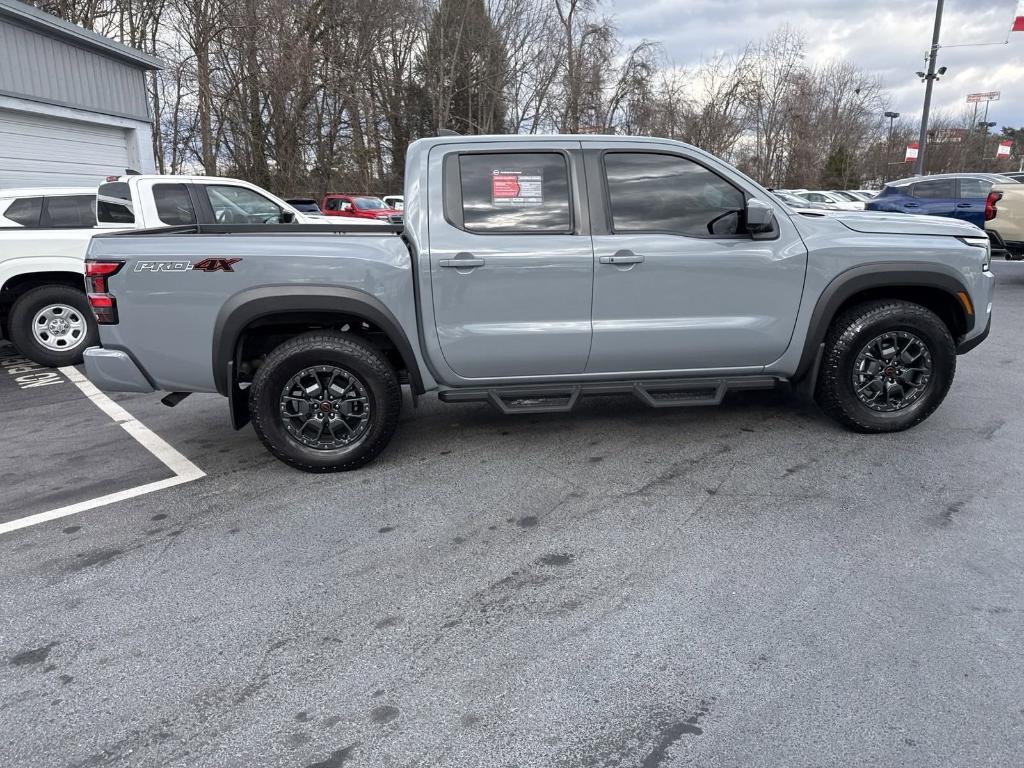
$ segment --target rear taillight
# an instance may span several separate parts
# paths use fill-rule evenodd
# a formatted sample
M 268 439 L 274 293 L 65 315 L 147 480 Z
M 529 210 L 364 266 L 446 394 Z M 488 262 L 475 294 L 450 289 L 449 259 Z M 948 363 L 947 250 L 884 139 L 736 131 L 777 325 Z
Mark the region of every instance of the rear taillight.
M 1003 198 L 1003 192 L 993 191 L 988 194 L 985 206 L 985 212 L 984 217 L 986 221 L 990 221 L 996 218 L 998 214 L 998 210 L 996 204 Z
M 88 300 L 98 324 L 116 324 L 118 319 L 116 299 L 108 293 L 108 278 L 118 272 L 126 263 L 122 260 L 88 260 L 85 265 L 85 280 Z

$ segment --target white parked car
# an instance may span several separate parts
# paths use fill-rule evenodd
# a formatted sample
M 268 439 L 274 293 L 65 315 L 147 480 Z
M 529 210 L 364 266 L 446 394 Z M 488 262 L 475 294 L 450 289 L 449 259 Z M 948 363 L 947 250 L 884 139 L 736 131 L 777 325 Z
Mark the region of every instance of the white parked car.
M 863 211 L 866 204 L 862 201 L 853 201 L 835 192 L 818 190 L 820 191 L 805 191 L 797 194 L 810 202 L 821 203 L 833 203 L 839 210 L 858 211 Z
M 388 195 L 381 198 L 384 203 L 390 208 L 401 211 L 404 210 L 404 195 Z
M 202 224 L 318 223 L 323 220 L 308 218 L 280 199 L 246 181 L 221 177 L 133 175 L 110 178 L 97 188 L 32 189 L 0 189 L 0 330 L 27 358 L 51 367 L 79 363 L 83 349 L 96 343 L 96 323 L 84 292 L 84 257 L 90 239 L 98 230 L 135 229 Z

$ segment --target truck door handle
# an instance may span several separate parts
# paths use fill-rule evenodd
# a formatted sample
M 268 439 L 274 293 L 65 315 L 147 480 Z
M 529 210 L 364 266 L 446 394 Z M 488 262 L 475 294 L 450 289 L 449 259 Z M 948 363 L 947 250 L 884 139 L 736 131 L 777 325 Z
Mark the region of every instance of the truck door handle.
M 438 263 L 440 267 L 461 269 L 470 268 L 481 267 L 485 265 L 485 261 L 483 258 L 473 257 L 470 253 L 457 253 L 455 258 L 447 259 L 440 259 Z
M 916 203 L 905 203 L 904 206 L 906 208 L 916 208 L 920 207 L 920 205 Z
M 965 203 L 960 203 L 956 205 L 956 207 L 961 209 L 966 208 L 973 208 L 973 204 L 964 202 Z
M 644 256 L 636 254 L 631 251 L 625 250 L 621 250 L 610 256 L 603 256 L 599 257 L 599 262 L 603 264 L 624 265 L 638 264 L 644 262 Z

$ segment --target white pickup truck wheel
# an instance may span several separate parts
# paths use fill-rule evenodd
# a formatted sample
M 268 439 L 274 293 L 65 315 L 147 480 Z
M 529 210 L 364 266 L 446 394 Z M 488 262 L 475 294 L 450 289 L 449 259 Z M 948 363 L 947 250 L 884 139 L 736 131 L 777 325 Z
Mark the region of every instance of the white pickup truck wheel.
M 96 323 L 84 293 L 66 285 L 48 285 L 31 289 L 17 299 L 12 308 L 9 318 L 10 338 L 25 356 L 40 364 L 55 367 L 81 363 L 83 350 L 98 343 L 98 335 Z

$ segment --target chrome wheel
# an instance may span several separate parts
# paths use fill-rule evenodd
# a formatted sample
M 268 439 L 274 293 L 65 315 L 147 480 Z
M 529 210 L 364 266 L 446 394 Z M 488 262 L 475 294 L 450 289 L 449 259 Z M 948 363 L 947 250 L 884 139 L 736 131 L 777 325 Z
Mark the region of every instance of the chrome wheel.
M 290 379 L 282 390 L 280 401 L 280 411 L 286 431 L 295 439 L 309 447 L 321 450 L 332 450 L 351 445 L 365 435 L 369 427 L 371 411 L 366 386 L 351 372 L 335 366 L 324 365 L 305 368 Z
M 868 342 L 861 350 L 855 360 L 853 370 L 853 388 L 859 400 L 874 411 L 891 412 L 902 410 L 918 400 L 927 388 L 932 376 L 933 364 L 930 350 L 923 340 L 914 334 L 906 331 L 892 331 L 880 335 Z
M 84 316 L 75 308 L 66 304 L 51 304 L 36 312 L 32 322 L 33 337 L 40 345 L 49 350 L 63 352 L 73 350 L 85 340 L 87 333 L 87 325 Z

